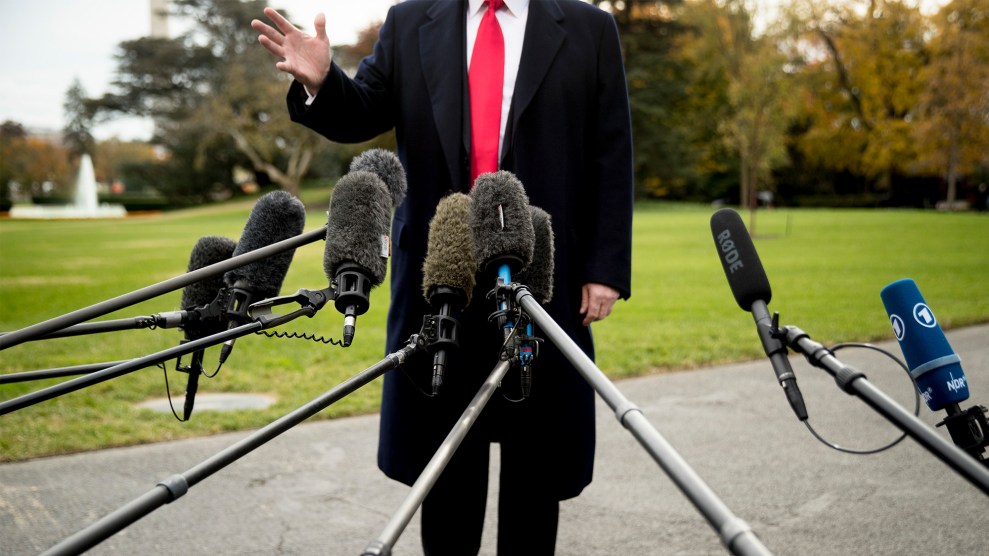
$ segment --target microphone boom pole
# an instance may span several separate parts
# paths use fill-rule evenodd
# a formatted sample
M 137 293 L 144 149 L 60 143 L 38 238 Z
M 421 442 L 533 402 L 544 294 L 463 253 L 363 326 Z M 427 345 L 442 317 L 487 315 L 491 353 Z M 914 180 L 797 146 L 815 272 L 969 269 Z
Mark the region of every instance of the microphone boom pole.
M 30 338 L 24 341 L 44 340 L 110 332 L 145 329 L 164 328 L 163 324 L 158 321 L 154 316 L 137 316 L 137 317 L 78 324 L 66 327 L 40 337 Z M 1 338 L 9 333 L 0 333 Z
M 197 340 L 193 341 L 149 355 L 129 360 L 117 365 L 63 382 L 56 385 L 14 398 L 0 403 L 0 416 L 93 385 L 184 355 L 221 343 L 229 339 L 243 336 L 265 328 L 264 324 L 255 321 Z
M 511 366 L 511 360 L 503 360 L 497 364 L 432 457 L 391 519 L 375 540 L 368 544 L 361 556 L 389 556 L 392 548 L 436 482 L 497 388 Z
M 296 294 L 259 301 L 251 306 L 258 315 L 254 321 L 202 338 L 183 343 L 175 347 L 135 359 L 37 391 L 15 398 L 0 403 L 0 416 L 8 413 L 32 405 L 150 366 L 262 330 L 283 324 L 301 316 L 311 317 L 324 305 L 331 296 L 328 290 L 311 291 L 307 290 L 299 290 Z M 271 313 L 272 306 L 298 301 L 304 307 L 285 315 L 279 315 Z
M 767 555 L 771 554 L 747 523 L 735 515 L 702 479 L 651 424 L 636 405 L 629 401 L 542 307 L 524 286 L 513 285 L 515 299 L 545 334 L 611 408 L 619 422 L 632 434 L 701 513 L 720 537 L 722 543 L 733 555 Z
M 823 369 L 835 378 L 837 385 L 848 394 L 856 396 L 985 493 L 989 495 L 989 471 L 975 459 L 965 452 L 939 435 L 932 429 L 877 388 L 860 372 L 845 365 L 821 344 L 813 340 L 802 330 L 793 326 L 784 326 L 779 331 L 785 342 L 793 349 L 803 354 L 812 365 Z
M 45 551 L 44 555 L 78 554 L 91 548 L 162 506 L 176 500 L 185 494 L 190 488 L 271 440 L 309 418 L 385 373 L 401 365 L 410 355 L 424 349 L 425 342 L 420 341 L 420 337 L 414 335 L 405 346 L 304 405 L 267 425 L 254 433 L 180 474 L 173 475 L 155 485 L 152 489 Z
M 103 370 L 121 364 L 125 363 L 129 360 L 117 360 L 119 361 L 79 365 L 66 367 L 11 373 L 0 375 L 0 384 L 4 384 L 73 376 L 87 374 Z
M 178 276 L 90 306 L 0 336 L 0 351 L 49 334 L 62 329 L 165 294 L 206 278 L 234 269 L 279 253 L 318 241 L 326 238 L 326 227 L 299 235 Z

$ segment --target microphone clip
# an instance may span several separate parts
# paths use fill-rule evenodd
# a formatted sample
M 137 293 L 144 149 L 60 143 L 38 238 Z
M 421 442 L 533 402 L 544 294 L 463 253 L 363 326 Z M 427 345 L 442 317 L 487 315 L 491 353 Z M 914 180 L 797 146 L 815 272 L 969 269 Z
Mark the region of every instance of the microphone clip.
M 188 374 L 204 374 L 203 361 L 204 351 L 194 351 L 192 355 L 190 363 L 187 365 L 183 364 L 183 356 L 176 357 L 175 368 L 176 371 Z M 190 340 L 186 339 L 180 340 L 180 345 L 187 344 Z
M 247 312 L 251 319 L 261 323 L 266 328 L 277 326 L 303 316 L 311 317 L 326 304 L 332 296 L 331 287 L 320 290 L 314 290 L 300 289 L 292 295 L 274 297 L 253 303 L 248 307 Z M 271 310 L 275 307 L 295 303 L 301 306 L 298 310 L 283 315 L 276 314 Z
M 369 298 L 370 292 L 374 284 L 369 271 L 359 265 L 352 263 L 345 263 L 337 270 L 332 286 L 335 291 L 335 308 L 344 315 L 343 347 L 347 347 L 351 344 L 355 333 L 356 317 L 366 313 L 370 304 Z
M 435 353 L 441 350 L 454 349 L 459 348 L 459 321 L 451 316 L 442 314 L 424 315 L 420 334 L 424 342 L 424 347 L 431 353 Z
M 977 460 L 988 466 L 989 461 L 984 454 L 985 450 L 989 444 L 989 422 L 986 417 L 987 407 L 977 405 L 962 411 L 957 404 L 951 404 L 945 408 L 948 416 L 935 425 L 939 427 L 944 426 L 947 430 L 954 444 L 971 455 Z

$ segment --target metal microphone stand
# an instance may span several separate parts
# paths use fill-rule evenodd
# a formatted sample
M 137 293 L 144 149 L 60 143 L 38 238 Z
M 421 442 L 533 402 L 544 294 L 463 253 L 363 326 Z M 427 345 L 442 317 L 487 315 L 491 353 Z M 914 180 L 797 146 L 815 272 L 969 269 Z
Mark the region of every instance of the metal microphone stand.
M 857 396 L 864 402 L 985 493 L 989 495 L 989 471 L 974 458 L 946 440 L 868 381 L 864 374 L 844 364 L 834 356 L 832 352 L 819 343 L 812 340 L 806 332 L 794 326 L 786 326 L 780 329 L 774 321 L 773 333 L 782 339 L 794 350 L 804 355 L 811 365 L 825 370 L 834 378 L 839 388 L 851 395 Z
M 617 419 L 632 434 L 701 513 L 718 534 L 722 543 L 733 555 L 766 555 L 771 554 L 747 523 L 733 514 L 714 492 L 649 422 L 638 407 L 629 401 L 542 307 L 525 287 L 517 284 L 511 284 L 512 295 L 544 333 L 613 410 Z
M 279 253 L 293 249 L 325 238 L 326 230 L 325 225 L 323 228 L 299 235 L 231 258 L 129 293 L 0 336 L 0 351 L 34 339 L 40 338 L 67 327 L 86 321 L 176 290 L 191 284 Z
M 124 362 L 120 364 L 0 403 L 0 416 L 4 414 L 60 396 L 131 372 L 222 343 L 228 340 L 280 325 L 302 316 L 312 317 L 333 296 L 332 289 L 328 289 L 314 291 L 301 289 L 296 294 L 268 299 L 253 304 L 250 309 L 253 321 L 203 338 L 183 343 L 178 346 L 149 355 Z M 272 307 L 293 302 L 301 304 L 301 308 L 286 315 L 277 315 L 271 312 Z
M 74 555 L 89 549 L 160 507 L 181 497 L 192 487 L 247 454 L 372 381 L 386 372 L 399 366 L 413 354 L 426 349 L 428 338 L 420 334 L 413 334 L 401 349 L 386 356 L 380 361 L 306 404 L 280 418 L 224 450 L 182 473 L 170 476 L 155 485 L 152 489 L 42 553 L 46 555 Z

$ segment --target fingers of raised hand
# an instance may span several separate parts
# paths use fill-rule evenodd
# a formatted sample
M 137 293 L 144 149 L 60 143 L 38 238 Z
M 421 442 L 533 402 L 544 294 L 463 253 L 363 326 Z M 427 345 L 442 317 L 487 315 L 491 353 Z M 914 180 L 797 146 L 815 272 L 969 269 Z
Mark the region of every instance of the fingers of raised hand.
M 265 16 L 268 17 L 283 34 L 287 35 L 300 32 L 293 24 L 286 19 L 278 12 L 272 8 L 266 7 L 264 11 Z

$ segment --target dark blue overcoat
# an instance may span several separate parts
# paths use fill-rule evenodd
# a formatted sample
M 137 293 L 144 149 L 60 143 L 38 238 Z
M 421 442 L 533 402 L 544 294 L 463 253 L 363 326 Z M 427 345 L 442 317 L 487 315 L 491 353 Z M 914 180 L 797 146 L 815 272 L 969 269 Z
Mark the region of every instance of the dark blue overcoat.
M 617 27 L 611 15 L 578 0 L 532 0 L 501 164 L 520 178 L 532 203 L 551 214 L 555 236 L 554 296 L 546 310 L 593 357 L 592 340 L 578 313 L 583 283 L 596 282 L 612 286 L 626 299 L 630 294 L 631 226 L 633 200 L 630 115 Z M 395 128 L 399 155 L 407 173 L 409 192 L 394 214 L 387 352 L 397 349 L 420 328 L 423 315 L 432 312 L 421 293 L 422 267 L 426 252 L 428 224 L 440 199 L 451 191 L 469 191 L 469 134 L 464 27 L 464 2 L 451 0 L 409 0 L 390 8 L 372 55 L 363 60 L 353 80 L 334 64 L 313 104 L 306 108 L 301 85 L 295 82 L 288 96 L 291 117 L 336 142 L 362 142 Z M 592 480 L 594 443 L 594 392 L 553 346 L 543 346 L 534 374 L 532 395 L 522 403 L 510 402 L 518 396 L 518 375 L 511 372 L 464 443 L 516 442 L 528 456 L 532 474 L 563 499 L 575 496 Z M 442 396 L 428 398 L 432 357 L 425 354 L 386 374 L 382 401 L 378 464 L 388 476 L 411 485 L 496 363 L 501 333 L 485 320 L 494 307 L 484 297 L 494 284 L 492 276 L 482 276 L 464 317 L 462 348 L 450 360 Z

